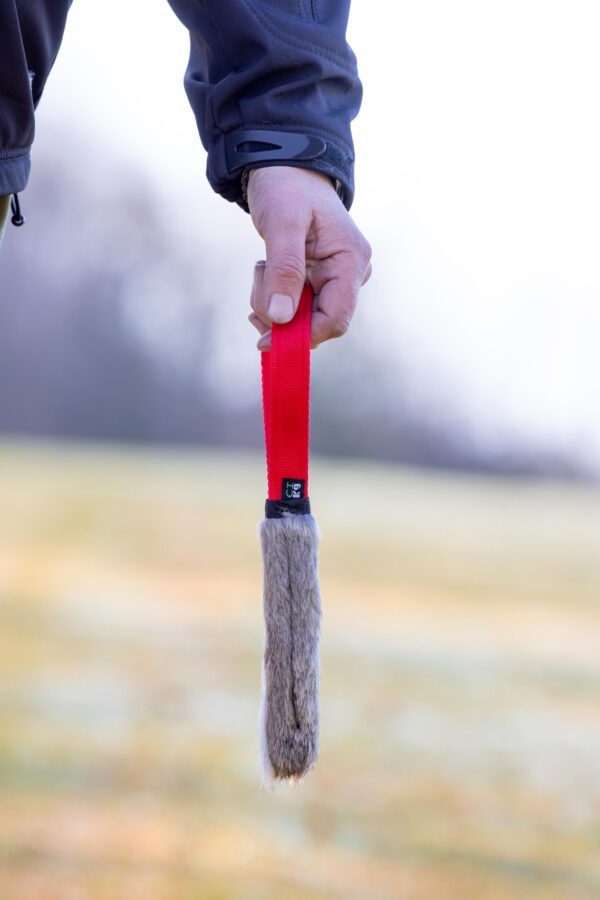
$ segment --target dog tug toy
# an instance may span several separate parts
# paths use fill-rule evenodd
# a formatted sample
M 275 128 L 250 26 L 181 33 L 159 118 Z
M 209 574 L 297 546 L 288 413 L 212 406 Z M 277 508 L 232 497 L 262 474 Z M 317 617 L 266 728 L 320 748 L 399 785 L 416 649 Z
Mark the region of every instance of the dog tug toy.
M 271 351 L 261 353 L 263 406 L 268 480 L 268 498 L 265 505 L 265 517 L 259 525 L 264 572 L 263 599 L 265 634 L 259 740 L 264 784 L 272 785 L 275 780 L 298 781 L 314 767 L 318 754 L 319 730 L 319 643 L 321 603 L 318 575 L 318 527 L 311 513 L 308 491 L 310 356 L 310 330 L 313 296 L 311 285 L 305 284 L 298 309 L 292 321 L 284 325 L 272 324 Z

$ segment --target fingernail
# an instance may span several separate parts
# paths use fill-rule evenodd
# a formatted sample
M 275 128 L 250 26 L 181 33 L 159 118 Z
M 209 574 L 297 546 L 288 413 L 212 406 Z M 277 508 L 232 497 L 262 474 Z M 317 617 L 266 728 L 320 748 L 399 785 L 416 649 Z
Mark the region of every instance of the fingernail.
M 294 307 L 292 298 L 287 295 L 279 294 L 273 294 L 270 299 L 268 307 L 268 314 L 270 319 L 275 322 L 281 324 L 287 323 L 293 318 L 294 312 Z
M 270 331 L 262 335 L 258 341 L 257 346 L 258 350 L 262 351 L 270 349 L 271 335 Z

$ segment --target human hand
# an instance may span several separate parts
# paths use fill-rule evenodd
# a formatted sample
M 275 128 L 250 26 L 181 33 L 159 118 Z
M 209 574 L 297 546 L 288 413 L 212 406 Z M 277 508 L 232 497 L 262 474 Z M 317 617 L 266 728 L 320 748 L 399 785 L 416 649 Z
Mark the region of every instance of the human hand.
M 257 347 L 261 351 L 270 349 L 271 322 L 284 323 L 290 321 L 297 309 L 305 280 L 309 281 L 316 296 L 311 325 L 311 346 L 315 347 L 326 340 L 345 335 L 357 304 L 359 290 L 371 275 L 371 249 L 346 210 L 327 176 L 312 170 L 285 166 L 271 166 L 251 170 L 248 181 L 248 203 L 253 223 L 266 244 L 266 260 L 256 264 L 251 295 L 252 312 L 248 318 L 261 334 Z

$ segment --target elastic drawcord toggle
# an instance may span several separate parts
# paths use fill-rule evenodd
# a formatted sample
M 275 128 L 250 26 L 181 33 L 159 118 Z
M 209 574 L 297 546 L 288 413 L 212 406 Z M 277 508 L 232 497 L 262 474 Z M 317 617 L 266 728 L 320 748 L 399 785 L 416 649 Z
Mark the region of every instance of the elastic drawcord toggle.
M 11 208 L 12 214 L 11 221 L 14 226 L 19 227 L 25 224 L 26 219 L 22 213 L 20 204 L 18 194 L 14 193 L 11 199 Z

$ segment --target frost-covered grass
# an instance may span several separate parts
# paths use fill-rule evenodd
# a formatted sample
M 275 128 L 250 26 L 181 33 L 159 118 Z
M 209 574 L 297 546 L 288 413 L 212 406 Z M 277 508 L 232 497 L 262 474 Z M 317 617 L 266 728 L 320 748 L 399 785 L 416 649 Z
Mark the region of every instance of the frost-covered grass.
M 399 898 L 409 900 L 575 900 L 600 897 L 600 494 L 589 487 L 448 476 L 363 464 L 315 461 L 310 491 L 323 536 L 322 750 L 318 768 L 304 785 L 270 794 L 260 789 L 256 737 L 262 642 L 259 555 L 255 528 L 263 504 L 263 464 L 259 457 L 228 452 L 200 453 L 5 443 L 0 449 L 0 895 L 10 900 L 198 900 L 202 898 Z

